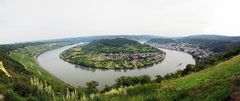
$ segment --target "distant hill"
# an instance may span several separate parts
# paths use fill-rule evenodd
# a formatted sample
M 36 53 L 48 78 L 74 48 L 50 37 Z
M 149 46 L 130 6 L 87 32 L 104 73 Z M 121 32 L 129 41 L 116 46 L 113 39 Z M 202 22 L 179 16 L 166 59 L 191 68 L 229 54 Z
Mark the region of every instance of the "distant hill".
M 229 36 L 215 35 L 192 35 L 194 36 L 189 36 L 181 38 L 181 40 L 211 40 L 226 41 L 240 41 L 240 37 L 236 36 Z
M 183 42 L 193 44 L 198 44 L 201 48 L 205 49 L 209 49 L 216 53 L 223 52 L 236 46 L 240 44 L 240 37 L 236 36 L 237 37 L 230 36 L 232 37 L 228 36 L 212 35 L 192 35 L 194 36 L 190 36 L 178 38 L 155 38 L 151 39 L 146 43 L 181 43 Z
M 149 42 L 154 42 L 165 43 L 178 41 L 180 42 L 184 42 L 199 41 L 211 41 L 209 40 L 216 41 L 223 41 L 230 42 L 228 41 L 233 42 L 240 42 L 240 36 L 230 36 L 214 35 L 191 35 L 193 36 L 181 37 L 177 37 L 171 38 L 163 37 L 153 38 L 148 41 Z
M 148 41 L 149 42 L 162 43 L 169 43 L 176 42 L 176 40 L 171 38 L 153 38 Z
M 133 40 L 141 42 L 145 42 L 153 38 L 158 38 L 161 36 L 147 35 L 103 35 L 99 36 L 87 36 L 79 37 L 67 38 L 55 39 L 51 41 L 56 41 L 60 42 L 65 41 L 76 42 L 74 43 L 79 42 L 90 42 L 95 40 L 106 39 L 110 39 L 121 38 L 125 38 L 131 40 Z M 50 40 L 45 40 L 48 41 Z

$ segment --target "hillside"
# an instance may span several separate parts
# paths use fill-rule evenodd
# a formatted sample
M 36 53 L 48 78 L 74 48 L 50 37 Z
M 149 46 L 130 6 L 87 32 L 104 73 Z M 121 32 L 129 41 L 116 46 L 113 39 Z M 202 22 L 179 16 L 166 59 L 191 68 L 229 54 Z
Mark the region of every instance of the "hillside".
M 88 67 L 99 68 L 115 69 L 124 68 L 139 68 L 159 62 L 164 58 L 165 54 L 164 52 L 156 48 L 152 47 L 148 45 L 142 44 L 136 41 L 130 40 L 123 38 L 118 38 L 114 39 L 106 39 L 96 40 L 86 45 L 82 46 L 77 46 L 69 49 L 63 52 L 60 56 L 63 60 L 76 64 L 83 65 Z
M 65 43 L 63 42 L 59 43 L 49 42 L 51 43 L 42 42 L 40 43 L 29 43 L 9 45 L 1 45 L 0 48 L 0 101 L 4 100 L 5 101 L 53 101 L 55 100 L 60 101 L 66 99 L 64 100 L 75 99 L 72 97 L 65 97 L 70 95 L 69 94 L 69 93 L 80 94 L 78 95 L 82 94 L 84 89 L 80 88 L 76 88 L 69 85 L 61 81 L 50 74 L 48 73 L 39 66 L 35 60 L 36 56 L 41 53 L 48 50 L 60 47 L 71 43 Z
M 161 84 L 155 83 L 135 86 L 131 87 L 116 89 L 101 95 L 95 98 L 101 101 L 109 100 L 116 101 L 123 101 L 121 100 L 130 101 L 162 101 L 160 100 L 169 101 L 221 101 L 233 99 L 231 100 L 235 101 L 239 101 L 240 95 L 240 59 L 240 55 L 239 55 L 227 61 L 220 63 L 217 65 L 201 71 L 200 72 L 192 73 L 186 76 L 180 78 L 169 80 L 165 80 L 160 83 Z

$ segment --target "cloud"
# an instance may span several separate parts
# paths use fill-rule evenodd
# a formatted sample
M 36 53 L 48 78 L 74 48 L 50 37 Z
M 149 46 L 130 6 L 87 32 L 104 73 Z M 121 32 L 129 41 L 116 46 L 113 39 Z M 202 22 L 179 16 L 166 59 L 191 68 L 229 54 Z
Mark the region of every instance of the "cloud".
M 239 1 L 235 0 L 212 0 L 0 0 L 0 35 L 5 37 L 0 37 L 0 43 L 6 43 L 30 40 L 36 40 L 54 38 L 76 36 L 86 35 L 117 34 L 152 34 L 164 36 L 177 36 L 208 33 L 215 34 L 237 35 L 240 31 L 238 27 L 240 20 L 238 20 L 239 14 L 236 12 L 240 7 L 238 7 Z M 12 38 L 5 38 L 10 36 Z

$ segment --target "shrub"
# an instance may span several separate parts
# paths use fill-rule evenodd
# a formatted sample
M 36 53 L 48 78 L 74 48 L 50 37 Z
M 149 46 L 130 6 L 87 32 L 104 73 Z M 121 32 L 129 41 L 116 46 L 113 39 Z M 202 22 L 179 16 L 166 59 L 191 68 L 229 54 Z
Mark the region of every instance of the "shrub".
M 99 92 L 98 91 L 96 87 L 100 84 L 96 81 L 91 81 L 86 83 L 87 89 L 87 94 L 95 93 Z

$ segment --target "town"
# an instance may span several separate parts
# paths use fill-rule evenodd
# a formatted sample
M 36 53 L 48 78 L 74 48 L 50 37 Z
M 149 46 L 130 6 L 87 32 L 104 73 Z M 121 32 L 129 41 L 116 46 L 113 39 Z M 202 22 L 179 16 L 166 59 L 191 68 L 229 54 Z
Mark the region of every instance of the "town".
M 155 52 L 139 53 L 133 53 L 135 54 L 129 53 L 110 53 L 106 54 L 108 53 L 103 53 L 99 54 L 96 58 L 93 59 L 98 60 L 128 60 L 132 62 L 132 63 L 136 63 L 140 61 L 144 61 L 144 59 L 148 59 L 150 58 L 156 61 L 160 61 L 164 59 L 165 55 L 165 53 L 161 51 L 157 51 L 159 52 Z
M 174 50 L 185 52 L 190 54 L 196 59 L 200 60 L 209 56 L 213 55 L 214 53 L 211 51 L 207 49 L 204 49 L 200 48 L 198 44 L 193 44 L 181 42 L 181 43 L 174 42 L 170 43 L 154 43 L 150 42 L 152 43 L 147 43 L 148 45 L 159 48 Z

